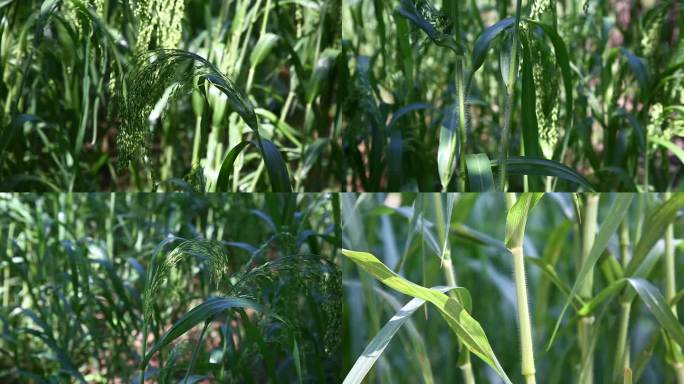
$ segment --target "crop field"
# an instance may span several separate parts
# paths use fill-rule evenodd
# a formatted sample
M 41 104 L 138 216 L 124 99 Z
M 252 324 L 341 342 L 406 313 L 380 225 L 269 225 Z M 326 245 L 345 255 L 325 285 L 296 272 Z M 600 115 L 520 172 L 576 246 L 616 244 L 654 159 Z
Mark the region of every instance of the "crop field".
M 0 383 L 141 383 L 143 375 L 146 383 L 305 383 L 340 382 L 338 358 L 341 335 L 342 290 L 340 273 L 334 262 L 341 227 L 331 207 L 330 195 L 263 195 L 215 194 L 208 196 L 188 194 L 80 194 L 4 195 L 0 195 L 0 356 Z
M 343 227 L 342 274 L 345 293 L 343 339 L 344 383 L 659 383 L 684 383 L 684 327 L 681 320 L 684 313 L 684 194 L 497 194 L 346 194 L 342 196 Z
M 0 0 L 0 383 L 325 383 L 684 384 L 684 69 L 684 0 Z
M 7 191 L 117 191 L 134 190 L 259 191 L 320 190 L 335 183 L 330 153 L 339 152 L 334 70 L 340 51 L 339 1 L 277 0 L 1 0 L 0 11 L 0 189 Z
M 503 1 L 387 0 L 1 0 L 0 15 L 0 191 L 369 191 L 655 191 L 680 190 L 684 157 L 684 49 L 684 8 L 678 0 Z
M 352 181 L 349 189 L 368 191 L 480 191 L 484 190 L 537 191 L 664 191 L 681 184 L 684 155 L 684 85 L 683 7 L 681 1 L 474 0 L 470 1 L 424 0 L 342 0 L 342 50 L 348 66 L 343 132 L 347 144 Z

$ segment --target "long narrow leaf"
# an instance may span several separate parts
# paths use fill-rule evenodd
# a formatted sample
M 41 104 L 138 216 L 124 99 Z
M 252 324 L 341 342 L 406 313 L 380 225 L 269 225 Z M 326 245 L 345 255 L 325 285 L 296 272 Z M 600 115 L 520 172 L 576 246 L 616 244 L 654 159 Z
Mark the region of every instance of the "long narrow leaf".
M 674 194 L 670 199 L 661 205 L 648 216 L 643 227 L 643 231 L 634 249 L 632 258 L 627 267 L 625 272 L 626 276 L 633 276 L 646 257 L 649 252 L 664 233 L 667 226 L 674 221 L 674 220 L 684 207 L 684 194 Z
M 574 183 L 584 188 L 589 191 L 594 191 L 595 187 L 583 176 L 579 173 L 563 164 L 552 160 L 523 157 L 509 157 L 507 160 L 508 174 L 551 176 L 557 177 Z M 492 160 L 492 168 L 498 168 L 498 160 Z
M 371 340 L 344 379 L 343 384 L 358 384 L 363 382 L 363 380 L 400 328 L 410 319 L 411 315 L 425 303 L 424 299 L 414 298 L 401 308 L 383 327 Z M 454 288 L 437 288 L 431 288 L 445 293 Z
M 342 254 L 389 287 L 401 293 L 428 301 L 435 305 L 452 329 L 468 349 L 492 367 L 506 383 L 512 383 L 498 361 L 480 324 L 470 316 L 464 307 L 457 301 L 438 291 L 415 284 L 399 276 L 388 268 L 374 256 L 368 253 L 342 250 Z
M 268 311 L 268 309 L 253 301 L 245 298 L 233 297 L 221 298 L 211 298 L 191 310 L 175 323 L 168 332 L 163 335 L 147 353 L 144 357 L 144 365 L 146 365 L 155 353 L 181 336 L 200 323 L 209 320 L 214 316 L 232 308 L 249 308 L 274 317 L 280 320 L 278 317 Z
M 627 213 L 634 196 L 633 194 L 618 194 L 605 220 L 602 224 L 600 229 L 585 261 L 581 267 L 570 294 L 557 321 L 551 337 L 548 344 L 547 349 L 551 347 L 563 317 L 571 301 L 571 298 L 575 296 L 584 281 L 606 248 L 611 237 L 614 235 Z
M 627 280 L 637 293 L 648 309 L 654 316 L 658 322 L 681 347 L 684 347 L 684 328 L 674 316 L 665 299 L 656 287 L 646 280 L 639 278 L 628 278 Z
M 486 154 L 475 154 L 473 155 L 466 155 L 465 160 L 470 192 L 481 192 L 494 190 L 494 179 L 490 161 Z

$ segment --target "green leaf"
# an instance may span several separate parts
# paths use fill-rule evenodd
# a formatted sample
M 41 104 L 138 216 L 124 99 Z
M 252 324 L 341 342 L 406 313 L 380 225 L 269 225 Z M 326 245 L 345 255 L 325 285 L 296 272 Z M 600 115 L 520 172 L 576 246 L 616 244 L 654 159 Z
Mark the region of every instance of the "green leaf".
M 447 109 L 445 116 L 440 129 L 440 135 L 438 151 L 438 169 L 443 190 L 446 190 L 449 183 L 454 173 L 459 155 L 458 150 L 459 133 L 457 129 L 459 117 L 457 109 L 455 105 L 449 105 Z
M 410 40 L 410 28 L 407 19 L 396 9 L 392 14 L 392 18 L 394 19 L 396 27 L 397 45 L 401 58 L 400 63 L 407 89 L 412 91 L 414 88 L 414 79 L 413 81 L 414 65 L 413 52 Z
M 229 192 L 229 177 L 233 170 L 234 164 L 238 156 L 252 141 L 242 141 L 232 148 L 228 153 L 224 159 L 222 163 L 216 183 L 216 192 Z
M 571 292 L 556 323 L 554 330 L 548 344 L 547 349 L 551 347 L 565 312 L 570 304 L 570 298 L 574 297 L 577 293 L 580 287 L 588 275 L 593 269 L 596 263 L 606 248 L 610 239 L 616 232 L 627 213 L 630 205 L 634 197 L 634 194 L 617 194 L 608 214 L 603 222 L 586 259 L 580 268 L 580 270 L 571 290 Z
M 492 41 L 496 39 L 503 31 L 514 25 L 515 21 L 515 17 L 510 17 L 500 21 L 485 29 L 475 42 L 471 59 L 471 77 L 483 64 Z
M 648 90 L 649 85 L 651 77 L 645 59 L 637 56 L 629 50 L 625 48 L 620 48 L 620 51 L 627 60 L 628 65 L 632 71 L 639 84 L 639 86 L 643 91 Z
M 270 141 L 262 138 L 260 141 L 263 151 L 264 159 L 269 176 L 271 186 L 273 192 L 291 192 L 292 190 L 288 171 L 286 165 L 282 156 L 275 145 Z
M 528 215 L 531 210 L 543 196 L 543 193 L 523 193 L 520 197 L 510 209 L 507 214 L 505 236 L 505 244 L 508 249 L 510 249 L 516 246 L 523 246 L 520 241 L 523 237 Z
M 650 250 L 663 235 L 667 226 L 674 221 L 678 214 L 684 207 L 684 193 L 675 194 L 667 201 L 662 204 L 647 217 L 643 226 L 643 231 L 634 249 L 633 255 L 625 271 L 625 276 L 633 276 L 646 257 Z
M 323 89 L 325 84 L 330 76 L 335 62 L 340 53 L 338 49 L 327 48 L 321 53 L 310 78 L 307 84 L 306 97 L 307 104 L 311 104 Z
M 416 26 L 424 31 L 428 36 L 436 45 L 448 48 L 450 49 L 459 56 L 463 55 L 463 50 L 455 40 L 449 35 L 445 34 L 440 31 L 421 15 L 416 8 L 415 4 L 410 0 L 401 0 L 400 5 L 395 9 L 398 13 L 405 17 Z
M 388 173 L 388 189 L 391 191 L 396 191 L 400 189 L 403 177 L 402 172 L 405 146 L 402 131 L 399 125 L 400 118 L 408 115 L 412 112 L 425 109 L 433 109 L 432 105 L 427 103 L 412 103 L 401 108 L 392 114 L 392 118 L 387 129 L 390 133 L 390 141 L 388 147 L 387 159 Z M 398 18 L 401 22 L 406 23 L 403 18 Z
M 260 141 L 264 160 L 273 192 L 291 192 L 292 188 L 290 183 L 289 174 L 286 165 L 282 156 L 275 145 L 270 141 L 262 138 Z M 243 141 L 233 147 L 223 160 L 217 179 L 217 191 L 229 191 L 228 180 L 238 155 L 250 144 L 257 146 L 256 142 L 252 141 Z
M 147 353 L 144 358 L 143 365 L 146 365 L 155 353 L 181 336 L 198 324 L 205 321 L 210 321 L 212 317 L 227 310 L 235 308 L 250 308 L 271 316 L 279 320 L 284 321 L 274 314 L 270 313 L 268 309 L 257 303 L 248 299 L 236 297 L 218 298 L 209 299 L 191 310 L 175 323 Z
M 299 177 L 304 178 L 313 167 L 317 163 L 321 157 L 321 155 L 330 144 L 332 140 L 329 138 L 319 138 L 311 144 L 307 146 L 303 156 L 303 163 L 300 169 Z
M 684 149 L 673 143 L 667 140 L 657 137 L 653 136 L 648 138 L 648 140 L 653 143 L 661 146 L 665 148 L 674 154 L 683 165 L 684 163 Z
M 612 283 L 595 295 L 588 301 L 577 311 L 580 316 L 587 316 L 591 314 L 599 304 L 621 291 L 624 286 L 626 285 L 627 281 L 626 279 L 619 279 Z
M 297 136 L 300 136 L 300 132 L 296 130 L 286 122 L 280 119 L 281 118 L 269 110 L 262 108 L 255 108 L 255 114 L 264 118 L 273 124 L 274 124 L 278 131 L 282 133 L 284 137 L 291 141 L 298 147 L 303 146 Z
M 451 328 L 468 349 L 492 367 L 506 383 L 511 384 L 510 380 L 507 376 L 497 359 L 480 324 L 470 316 L 461 303 L 437 290 L 426 288 L 406 280 L 389 269 L 379 260 L 369 253 L 352 251 L 343 249 L 342 254 L 389 287 L 401 293 L 430 302 L 435 305 Z
M 636 291 L 647 308 L 654 316 L 658 322 L 677 343 L 684 348 L 684 328 L 674 316 L 666 301 L 658 289 L 645 279 L 637 278 L 628 278 L 627 280 Z
M 362 383 L 367 374 L 384 351 L 399 329 L 410 320 L 411 315 L 425 303 L 425 299 L 413 298 L 396 313 L 371 340 L 344 379 L 343 384 L 357 384 Z M 435 287 L 434 289 L 445 293 L 454 288 L 441 288 Z
M 560 277 L 555 270 L 552 265 L 539 258 L 526 256 L 525 261 L 530 263 L 535 266 L 538 267 L 547 278 L 552 283 L 568 297 L 570 293 L 570 287 L 562 281 Z M 577 306 L 581 306 L 582 304 L 581 298 L 578 296 L 574 296 L 573 304 Z
M 491 167 L 491 163 L 487 155 L 482 153 L 482 154 L 467 155 L 465 158 L 467 174 L 469 183 L 469 192 L 481 192 L 494 190 L 494 184 L 493 175 Z
M 528 175 L 553 176 L 574 183 L 590 191 L 595 191 L 594 186 L 583 176 L 574 170 L 561 163 L 552 160 L 524 157 L 509 157 L 507 160 L 508 173 L 513 174 Z M 498 167 L 498 160 L 492 160 L 492 168 Z
M 280 38 L 278 35 L 271 33 L 267 32 L 260 36 L 259 40 L 254 47 L 250 56 L 250 64 L 254 67 L 258 66 L 270 53 L 275 45 L 279 42 Z

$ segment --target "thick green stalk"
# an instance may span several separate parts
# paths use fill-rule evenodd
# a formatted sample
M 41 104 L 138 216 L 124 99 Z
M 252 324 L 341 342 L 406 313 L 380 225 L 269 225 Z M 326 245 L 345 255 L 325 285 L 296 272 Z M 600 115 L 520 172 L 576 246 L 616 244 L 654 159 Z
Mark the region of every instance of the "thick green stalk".
M 524 265 L 524 256 L 523 247 L 525 227 L 527 218 L 525 216 L 520 224 L 522 227 L 517 236 L 514 236 L 508 246 L 513 258 L 513 268 L 517 307 L 522 361 L 521 366 L 523 375 L 527 384 L 536 384 L 535 376 L 534 351 L 532 337 L 532 331 L 529 310 L 529 302 L 527 292 Z M 516 199 L 514 194 L 505 194 L 507 204 L 509 208 L 513 206 Z
M 582 372 L 586 372 L 583 383 L 588 384 L 593 383 L 593 346 L 591 341 L 592 337 L 594 318 L 593 316 L 585 316 L 580 319 L 578 329 L 578 339 L 581 355 L 581 362 Z M 588 257 L 596 236 L 597 224 L 597 218 L 599 198 L 599 194 L 589 194 L 586 199 L 585 206 L 584 222 L 582 224 L 582 243 L 580 265 L 584 263 Z M 593 290 L 593 273 L 590 272 L 582 284 L 579 291 L 580 296 L 584 299 L 591 299 Z
M 670 303 L 676 295 L 675 260 L 674 237 L 674 228 L 671 223 L 666 229 L 664 237 L 665 243 L 664 266 L 664 284 L 665 290 L 664 294 L 666 302 Z M 681 348 L 675 340 L 669 340 L 673 350 L 672 353 L 675 360 L 673 363 L 673 369 L 675 370 L 678 384 L 684 384 L 684 356 Z M 677 319 L 677 307 L 673 303 L 671 310 Z M 671 193 L 664 193 L 664 198 L 666 201 L 670 199 Z
M 460 367 L 462 371 L 463 379 L 465 384 L 475 384 L 475 380 L 472 368 L 470 361 L 470 352 L 464 347 L 460 353 L 464 354 L 467 358 L 467 363 L 461 365 Z
M 631 300 L 621 301 L 621 309 L 619 317 L 619 327 L 616 351 L 614 362 L 613 381 L 617 382 L 624 371 L 631 368 L 630 363 L 629 336 L 629 323 L 631 308 Z M 620 227 L 620 247 L 621 263 L 624 269 L 626 268 L 631 258 L 629 251 L 629 231 L 627 223 L 623 222 Z
M 522 0 L 517 0 L 516 13 L 516 24 L 513 36 L 513 44 L 511 50 L 510 63 L 509 67 L 508 80 L 506 84 L 507 90 L 504 103 L 504 118 L 501 145 L 499 156 L 499 190 L 504 192 L 506 188 L 507 172 L 507 164 L 508 150 L 513 104 L 514 98 L 515 84 L 518 72 L 518 54 L 520 42 L 519 35 Z

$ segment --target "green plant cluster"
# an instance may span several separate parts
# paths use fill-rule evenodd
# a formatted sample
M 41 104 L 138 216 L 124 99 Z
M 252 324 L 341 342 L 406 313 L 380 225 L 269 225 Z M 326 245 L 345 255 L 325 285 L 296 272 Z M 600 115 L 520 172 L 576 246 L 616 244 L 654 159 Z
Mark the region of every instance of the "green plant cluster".
M 0 195 L 0 242 L 2 249 L 0 253 L 0 381 L 9 383 L 30 382 L 141 382 L 143 374 L 147 382 L 334 382 L 339 380 L 338 356 L 341 339 L 342 286 L 340 272 L 334 260 L 339 240 L 339 222 L 332 213 L 330 195 L 154 194 L 82 194 Z
M 127 190 L 150 191 L 256 191 L 325 190 L 340 182 L 331 154 L 340 153 L 336 85 L 340 40 L 339 1 L 215 0 L 13 0 L 0 2 L 0 139 L 0 191 L 110 191 Z
M 342 268 L 345 293 L 344 342 L 344 383 L 437 383 L 441 382 L 572 383 L 684 383 L 684 327 L 682 323 L 683 274 L 684 194 L 547 194 L 539 193 L 435 194 L 431 193 L 353 194 L 344 194 Z
M 380 191 L 621 191 L 640 192 L 680 190 L 684 160 L 683 142 L 682 75 L 684 60 L 681 33 L 684 23 L 682 7 L 679 1 L 519 1 L 487 0 L 460 1 L 426 0 L 366 1 L 344 0 L 342 19 L 342 55 L 345 61 L 346 94 L 342 132 L 348 157 L 346 190 L 375 192 Z

